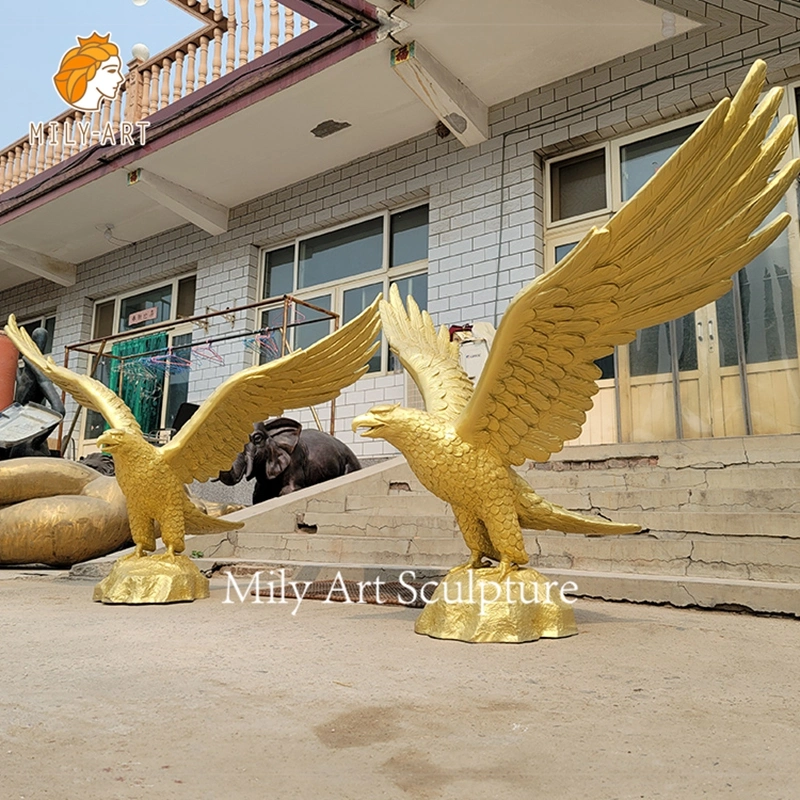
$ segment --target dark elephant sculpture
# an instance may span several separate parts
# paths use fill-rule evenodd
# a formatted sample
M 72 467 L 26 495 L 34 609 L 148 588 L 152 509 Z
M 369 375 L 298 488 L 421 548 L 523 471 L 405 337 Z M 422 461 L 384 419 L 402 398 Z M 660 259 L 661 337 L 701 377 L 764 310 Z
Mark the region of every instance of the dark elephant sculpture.
M 348 447 L 333 436 L 314 430 L 304 430 L 298 421 L 283 417 L 274 420 L 255 423 L 254 430 L 244 450 L 237 458 L 230 470 L 219 473 L 219 480 L 226 485 L 234 485 L 244 477 L 248 480 L 255 478 L 253 504 L 258 503 L 359 470 L 361 466 L 355 455 Z

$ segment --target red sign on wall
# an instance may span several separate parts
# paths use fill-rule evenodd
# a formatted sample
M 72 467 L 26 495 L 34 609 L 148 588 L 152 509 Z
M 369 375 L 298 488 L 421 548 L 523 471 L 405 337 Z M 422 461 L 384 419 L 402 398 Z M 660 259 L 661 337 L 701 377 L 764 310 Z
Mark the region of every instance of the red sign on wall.
M 158 319 L 158 309 L 156 306 L 132 313 L 128 317 L 128 327 L 133 326 L 146 321 Z

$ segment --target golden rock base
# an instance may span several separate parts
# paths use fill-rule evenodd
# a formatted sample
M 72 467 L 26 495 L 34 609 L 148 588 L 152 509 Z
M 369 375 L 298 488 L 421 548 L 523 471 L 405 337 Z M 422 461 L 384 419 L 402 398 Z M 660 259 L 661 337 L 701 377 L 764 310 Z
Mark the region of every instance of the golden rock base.
M 572 607 L 561 599 L 559 586 L 551 582 L 549 593 L 546 578 L 532 568 L 515 570 L 504 576 L 500 568 L 482 569 L 463 569 L 450 572 L 436 589 L 429 603 L 417 620 L 414 632 L 442 639 L 454 639 L 469 642 L 507 642 L 518 643 L 532 641 L 542 638 L 561 638 L 578 634 Z
M 162 604 L 207 598 L 209 594 L 209 581 L 188 557 L 181 555 L 172 556 L 161 554 L 148 556 L 131 555 L 119 559 L 114 565 L 109 575 L 94 588 L 93 600 L 109 604 Z

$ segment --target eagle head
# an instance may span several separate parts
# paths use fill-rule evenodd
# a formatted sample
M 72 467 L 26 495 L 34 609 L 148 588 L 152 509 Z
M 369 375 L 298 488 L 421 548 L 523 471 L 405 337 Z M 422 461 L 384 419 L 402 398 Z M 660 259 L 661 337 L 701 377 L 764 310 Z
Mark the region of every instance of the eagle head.
M 355 418 L 352 422 L 352 430 L 367 438 L 382 438 L 398 446 L 405 437 L 413 434 L 417 424 L 418 411 L 402 407 L 398 404 L 385 404 L 372 407 L 369 411 Z
M 128 444 L 133 440 L 142 438 L 128 431 L 121 429 L 110 428 L 103 433 L 97 440 L 97 445 L 102 451 L 113 455 L 116 450 Z

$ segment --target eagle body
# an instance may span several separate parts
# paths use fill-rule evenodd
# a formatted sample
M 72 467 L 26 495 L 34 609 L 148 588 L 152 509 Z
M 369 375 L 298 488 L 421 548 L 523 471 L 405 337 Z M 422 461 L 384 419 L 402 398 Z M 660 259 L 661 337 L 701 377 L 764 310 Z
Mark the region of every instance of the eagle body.
M 155 550 L 156 542 L 155 521 L 159 525 L 161 537 L 169 552 L 180 553 L 185 549 L 184 541 L 185 531 L 184 510 L 185 502 L 191 505 L 176 474 L 162 458 L 159 450 L 132 432 L 110 429 L 98 438 L 98 444 L 113 456 L 117 480 L 128 503 L 131 535 L 140 555 L 145 551 Z
M 484 556 L 499 561 L 506 565 L 524 565 L 528 560 L 521 528 L 552 529 L 593 535 L 633 533 L 640 530 L 639 525 L 621 524 L 577 514 L 543 499 L 491 448 L 477 446 L 463 439 L 452 424 L 426 412 L 394 406 L 378 406 L 353 421 L 354 429 L 366 428 L 362 435 L 372 438 L 379 437 L 386 439 L 403 453 L 414 474 L 427 489 L 450 504 L 465 540 L 471 552 L 470 566 L 479 566 Z
M 387 439 L 403 453 L 413 471 L 428 490 L 450 503 L 472 556 L 466 567 L 481 567 L 483 557 L 499 560 L 506 569 L 529 562 L 520 529 L 550 529 L 592 535 L 626 534 L 640 531 L 639 526 L 576 514 L 543 499 L 513 470 L 528 460 L 543 462 L 580 434 L 601 374 L 595 362 L 635 338 L 637 330 L 680 317 L 723 296 L 732 286 L 732 276 L 771 244 L 792 221 L 784 212 L 759 229 L 800 173 L 800 159 L 778 168 L 795 132 L 796 120 L 787 116 L 771 127 L 783 93 L 774 87 L 758 103 L 766 78 L 766 63 L 757 60 L 734 98 L 722 100 L 695 132 L 607 224 L 593 229 L 559 264 L 524 287 L 509 304 L 498 327 L 480 378 L 474 386 L 460 366 L 458 345 L 451 342 L 445 325 L 437 331 L 428 313 L 421 310 L 410 296 L 405 307 L 395 284 L 380 309 L 389 346 L 420 389 L 426 411 L 379 405 L 353 420 L 352 427 L 366 437 Z

